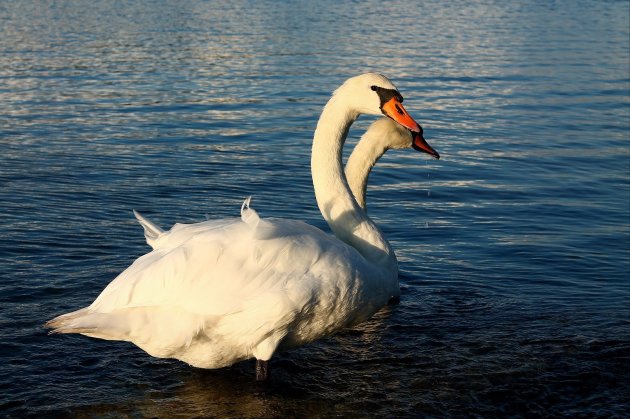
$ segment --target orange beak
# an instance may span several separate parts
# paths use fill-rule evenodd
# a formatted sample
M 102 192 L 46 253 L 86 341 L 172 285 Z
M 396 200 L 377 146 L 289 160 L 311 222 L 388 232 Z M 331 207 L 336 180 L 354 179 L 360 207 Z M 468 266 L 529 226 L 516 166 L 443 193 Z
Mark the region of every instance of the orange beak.
M 384 114 L 406 128 L 413 132 L 418 133 L 422 131 L 419 125 L 407 112 L 400 101 L 396 97 L 392 97 L 391 99 L 382 105 L 381 109 Z

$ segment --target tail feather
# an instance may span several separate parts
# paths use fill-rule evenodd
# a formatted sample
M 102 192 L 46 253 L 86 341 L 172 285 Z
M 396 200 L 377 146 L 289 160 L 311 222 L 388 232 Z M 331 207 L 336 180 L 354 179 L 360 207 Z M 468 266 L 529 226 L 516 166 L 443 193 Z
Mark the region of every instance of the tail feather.
M 125 330 L 124 323 L 118 322 L 120 316 L 90 312 L 87 307 L 79 310 L 59 316 L 45 323 L 44 327 L 51 329 L 49 334 L 72 334 L 70 333 L 82 334 L 103 339 L 107 339 L 124 340 L 129 330 Z
M 216 323 L 216 319 L 201 315 L 191 313 L 172 307 L 143 307 L 127 307 L 111 312 L 99 312 L 87 307 L 55 318 L 46 323 L 45 327 L 52 329 L 50 334 L 69 334 L 74 333 L 100 339 L 130 341 L 138 346 L 153 356 L 162 357 L 171 357 L 175 351 L 180 348 L 190 346 L 194 339 L 210 324 Z
M 143 228 L 146 241 L 152 248 L 155 248 L 154 243 L 164 231 L 159 227 L 150 221 L 145 218 L 139 213 L 135 210 L 133 210 L 135 216 Z
M 51 329 L 49 334 L 62 333 L 82 333 L 75 327 L 73 327 L 73 323 L 75 323 L 75 320 L 81 317 L 86 313 L 87 309 L 84 308 L 79 310 L 61 315 L 45 323 L 44 326 L 46 328 Z

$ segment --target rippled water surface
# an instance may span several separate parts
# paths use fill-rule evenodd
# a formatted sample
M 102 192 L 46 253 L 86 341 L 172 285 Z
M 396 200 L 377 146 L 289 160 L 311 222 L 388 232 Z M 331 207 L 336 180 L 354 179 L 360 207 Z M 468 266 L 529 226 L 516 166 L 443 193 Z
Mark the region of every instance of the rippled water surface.
M 2 2 L 0 10 L 0 416 L 103 416 L 327 417 L 333 415 L 366 417 L 503 415 L 624 416 L 629 414 L 630 336 L 629 2 L 625 1 L 485 1 L 355 2 L 263 1 L 163 2 Z M 132 214 L 133 207 L 163 226 L 237 215 L 243 198 L 251 194 L 260 215 L 299 218 L 326 229 L 314 201 L 309 170 L 311 139 L 318 115 L 328 96 L 345 78 L 366 71 L 384 72 L 404 93 L 406 109 L 422 123 L 427 138 L 443 157 L 438 162 L 411 151 L 389 152 L 371 175 L 368 196 L 370 213 L 393 244 L 400 262 L 401 303 L 383 310 L 365 324 L 273 359 L 273 380 L 264 386 L 254 383 L 251 361 L 221 370 L 199 370 L 177 361 L 154 359 L 131 344 L 70 336 L 48 336 L 41 324 L 58 314 L 88 305 L 114 276 L 149 249 Z M 348 150 L 372 119 L 364 117 L 351 129 Z

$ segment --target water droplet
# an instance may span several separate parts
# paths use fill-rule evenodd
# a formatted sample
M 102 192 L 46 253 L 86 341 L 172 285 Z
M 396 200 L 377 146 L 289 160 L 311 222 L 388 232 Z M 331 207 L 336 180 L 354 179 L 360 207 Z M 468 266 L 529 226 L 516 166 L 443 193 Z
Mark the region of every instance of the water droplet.
M 427 196 L 428 197 L 432 196 L 431 195 L 431 183 L 430 172 L 427 172 L 428 185 Z M 426 160 L 427 164 L 428 164 L 428 159 L 427 162 Z

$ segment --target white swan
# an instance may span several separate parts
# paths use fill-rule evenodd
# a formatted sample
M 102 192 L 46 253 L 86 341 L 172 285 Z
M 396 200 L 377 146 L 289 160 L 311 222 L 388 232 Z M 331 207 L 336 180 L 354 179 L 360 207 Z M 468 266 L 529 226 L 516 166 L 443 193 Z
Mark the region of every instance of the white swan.
M 401 106 L 402 98 L 392 83 L 381 75 L 371 73 L 348 79 L 334 94 L 324 108 L 316 129 L 313 143 L 312 168 L 314 187 L 320 210 L 338 239 L 300 221 L 277 219 L 260 219 L 255 211 L 244 205 L 241 219 L 214 220 L 197 231 L 199 224 L 175 226 L 163 244 L 156 240 L 155 250 L 139 258 L 107 286 L 90 306 L 55 318 L 45 325 L 60 333 L 78 333 L 103 339 L 131 341 L 153 356 L 175 358 L 200 368 L 220 368 L 254 356 L 257 360 L 257 379 L 267 379 L 267 362 L 276 351 L 302 345 L 343 328 L 366 320 L 391 298 L 398 296 L 397 262 L 392 249 L 379 230 L 353 198 L 342 171 L 341 150 L 349 127 L 360 113 L 385 114 L 411 130 L 420 133 L 420 128 Z

